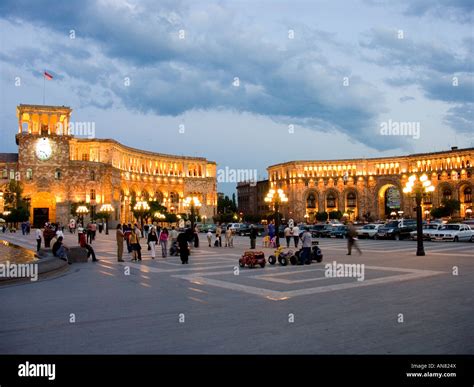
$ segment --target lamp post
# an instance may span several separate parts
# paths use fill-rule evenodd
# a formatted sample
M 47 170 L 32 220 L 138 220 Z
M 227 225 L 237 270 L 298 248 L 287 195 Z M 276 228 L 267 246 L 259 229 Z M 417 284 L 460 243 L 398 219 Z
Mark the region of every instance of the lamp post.
M 105 216 L 106 224 L 105 223 L 106 227 L 105 234 L 108 235 L 109 235 L 108 219 L 110 215 L 110 214 L 114 212 L 114 209 L 112 205 L 110 204 L 103 204 L 100 208 L 99 212 L 103 213 L 107 216 Z
M 201 203 L 198 198 L 198 197 L 193 196 L 195 197 L 186 197 L 186 198 L 183 203 L 185 207 L 189 207 L 190 211 L 191 223 L 191 229 L 194 230 L 195 219 L 197 211 L 196 210 L 200 208 L 202 204 Z
M 424 194 L 434 191 L 434 187 L 426 174 L 419 176 L 414 174 L 409 177 L 408 181 L 403 189 L 403 192 L 408 195 L 412 194 L 414 196 L 416 203 L 416 210 L 417 232 L 417 247 L 416 256 L 425 256 L 425 253 L 423 244 L 422 221 L 422 210 L 421 205 L 422 199 Z
M 134 211 L 138 212 L 141 226 L 142 231 L 143 229 L 143 218 L 144 214 L 150 210 L 150 207 L 146 201 L 138 201 L 135 205 L 134 207 Z
M 264 200 L 267 203 L 273 203 L 274 207 L 275 222 L 276 236 L 276 244 L 278 248 L 280 246 L 279 239 L 279 228 L 280 224 L 279 213 L 279 208 L 282 203 L 287 203 L 288 199 L 282 189 L 274 190 L 276 189 L 270 189 L 266 196 Z
M 424 212 L 425 216 L 425 220 L 428 221 L 429 219 L 430 212 L 429 210 L 425 210 Z
M 77 207 L 76 211 L 76 215 L 80 216 L 81 222 L 82 227 L 84 227 L 84 217 L 89 211 L 87 207 L 83 205 L 81 205 Z

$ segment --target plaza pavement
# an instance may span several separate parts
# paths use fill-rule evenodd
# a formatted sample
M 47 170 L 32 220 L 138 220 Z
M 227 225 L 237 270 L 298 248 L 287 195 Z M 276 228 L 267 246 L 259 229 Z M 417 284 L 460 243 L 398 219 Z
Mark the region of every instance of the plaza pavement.
M 363 255 L 346 256 L 345 240 L 319 239 L 325 261 L 306 266 L 270 266 L 236 270 L 238 259 L 249 244 L 249 237 L 235 237 L 235 248 L 209 248 L 201 233 L 201 248 L 192 250 L 189 265 L 182 265 L 177 257 L 151 259 L 144 243 L 142 263 L 130 263 L 128 254 L 124 253 L 127 263 L 116 262 L 114 232 L 107 236 L 100 233 L 93 244 L 100 262 L 71 265 L 66 273 L 38 281 L 0 287 L 0 353 L 43 354 L 284 354 L 474 354 L 474 243 L 425 242 L 426 257 L 415 257 L 416 242 L 359 240 Z M 354 278 L 325 278 L 324 265 L 331 262 L 365 264 L 365 280 L 359 282 Z M 34 235 L 24 236 L 17 234 L 0 234 L 0 238 L 31 248 L 35 246 Z M 66 233 L 66 244 L 77 245 L 77 237 Z M 260 237 L 257 246 L 268 256 L 274 249 L 262 249 Z M 453 266 L 458 267 L 459 275 L 453 275 Z M 73 313 L 76 321 L 70 322 Z

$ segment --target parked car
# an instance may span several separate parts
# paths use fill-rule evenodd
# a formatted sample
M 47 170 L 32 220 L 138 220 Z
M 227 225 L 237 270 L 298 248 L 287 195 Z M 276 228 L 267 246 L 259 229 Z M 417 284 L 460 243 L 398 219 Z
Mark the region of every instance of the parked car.
M 332 232 L 331 230 L 330 237 L 333 238 L 345 238 L 347 235 L 348 227 L 344 225 L 340 225 L 333 227 Z
M 432 240 L 438 241 L 439 240 L 446 240 L 455 242 L 462 241 L 473 241 L 473 231 L 469 225 L 461 224 L 445 224 L 440 227 L 436 232 L 432 234 Z
M 360 239 L 365 238 L 373 238 L 375 239 L 379 228 L 383 225 L 380 224 L 368 224 L 366 225 L 365 225 L 361 228 L 357 229 L 357 234 Z
M 232 223 L 230 224 L 229 224 L 231 229 L 233 232 L 233 233 L 237 234 L 240 229 L 243 225 L 242 223 Z
M 409 238 L 412 231 L 416 230 L 416 221 L 412 220 L 397 220 L 393 221 L 389 221 L 378 229 L 376 236 L 376 238 L 385 239 L 393 239 L 397 240 Z
M 423 239 L 426 240 L 431 240 L 432 236 L 442 225 L 438 223 L 431 223 L 427 224 L 424 224 L 422 229 L 423 235 Z M 415 240 L 417 239 L 417 230 L 413 230 L 415 231 L 410 232 L 410 239 Z
M 318 233 L 317 237 L 322 237 L 320 238 L 326 237 L 330 237 L 331 233 L 333 229 L 333 225 L 329 224 L 325 224 L 323 228 Z
M 250 229 L 251 229 L 249 224 L 242 224 L 237 232 L 238 235 L 242 236 L 246 236 L 250 235 Z
M 318 237 L 319 237 L 319 232 L 324 229 L 325 224 L 314 224 L 316 225 L 312 225 L 309 227 L 309 231 L 311 232 L 313 238 Z

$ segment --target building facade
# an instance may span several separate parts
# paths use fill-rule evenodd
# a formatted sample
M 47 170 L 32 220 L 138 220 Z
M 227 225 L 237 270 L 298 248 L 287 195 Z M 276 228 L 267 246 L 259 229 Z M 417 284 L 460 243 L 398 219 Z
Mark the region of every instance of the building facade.
M 474 184 L 473 170 L 474 156 L 474 148 L 460 149 L 453 147 L 450 151 L 419 154 L 397 157 L 342 160 L 314 161 L 293 161 L 271 166 L 267 168 L 271 187 L 283 189 L 289 200 L 287 205 L 282 206 L 282 212 L 285 217 L 301 221 L 314 221 L 317 212 L 340 211 L 349 215 L 353 219 L 386 219 L 394 213 L 408 217 L 415 217 L 414 199 L 401 192 L 410 175 L 426 173 L 436 190 L 423 198 L 423 213 L 427 215 L 432 208 L 440 205 L 443 199 L 458 199 L 461 203 L 460 217 L 469 217 L 472 212 L 472 192 Z
M 30 221 L 37 226 L 45 221 L 67 223 L 71 217 L 71 207 L 73 203 L 85 202 L 98 210 L 102 204 L 111 204 L 115 210 L 111 218 L 113 222 L 133 222 L 131 203 L 140 200 L 156 200 L 166 207 L 170 213 L 189 213 L 184 203 L 186 196 L 198 197 L 201 203 L 200 214 L 210 218 L 215 215 L 217 203 L 216 163 L 200 157 L 187 157 L 170 155 L 139 150 L 123 145 L 112 139 L 78 138 L 72 134 L 70 122 L 71 109 L 63 106 L 21 105 L 17 106 L 18 128 L 16 139 L 19 154 L 3 154 L 0 158 L 0 169 L 2 173 L 0 184 L 0 194 L 4 192 L 9 181 L 13 178 L 21 181 L 24 191 L 22 195 L 30 201 Z M 2 195 L 0 195 L 0 208 L 4 205 Z
M 244 215 L 260 216 L 263 219 L 269 212 L 268 204 L 264 200 L 264 199 L 268 192 L 269 188 L 269 180 L 261 180 L 263 181 L 251 182 L 241 182 L 237 184 L 238 212 Z

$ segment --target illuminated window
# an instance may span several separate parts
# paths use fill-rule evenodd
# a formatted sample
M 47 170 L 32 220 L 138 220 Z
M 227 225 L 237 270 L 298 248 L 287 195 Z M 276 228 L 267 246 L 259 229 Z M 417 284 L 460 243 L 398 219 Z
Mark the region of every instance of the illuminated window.
M 306 207 L 308 208 L 312 208 L 312 209 L 316 208 L 316 198 L 314 194 L 312 193 L 310 193 L 307 198 L 306 203 Z
M 89 154 L 87 153 L 83 153 L 82 156 L 82 161 L 89 161 Z
M 472 189 L 470 187 L 466 187 L 464 190 L 464 203 L 472 203 Z
M 329 193 L 326 199 L 327 207 L 328 208 L 335 208 L 336 206 L 336 199 L 334 194 L 333 193 Z
M 347 207 L 349 207 L 353 208 L 357 206 L 356 203 L 356 196 L 355 192 L 349 192 L 347 195 Z
M 30 168 L 26 170 L 26 179 L 28 180 L 32 180 L 33 176 L 33 173 L 32 168 L 31 170 Z
M 443 199 L 448 200 L 450 200 L 452 197 L 452 193 L 451 189 L 448 188 L 443 190 Z

